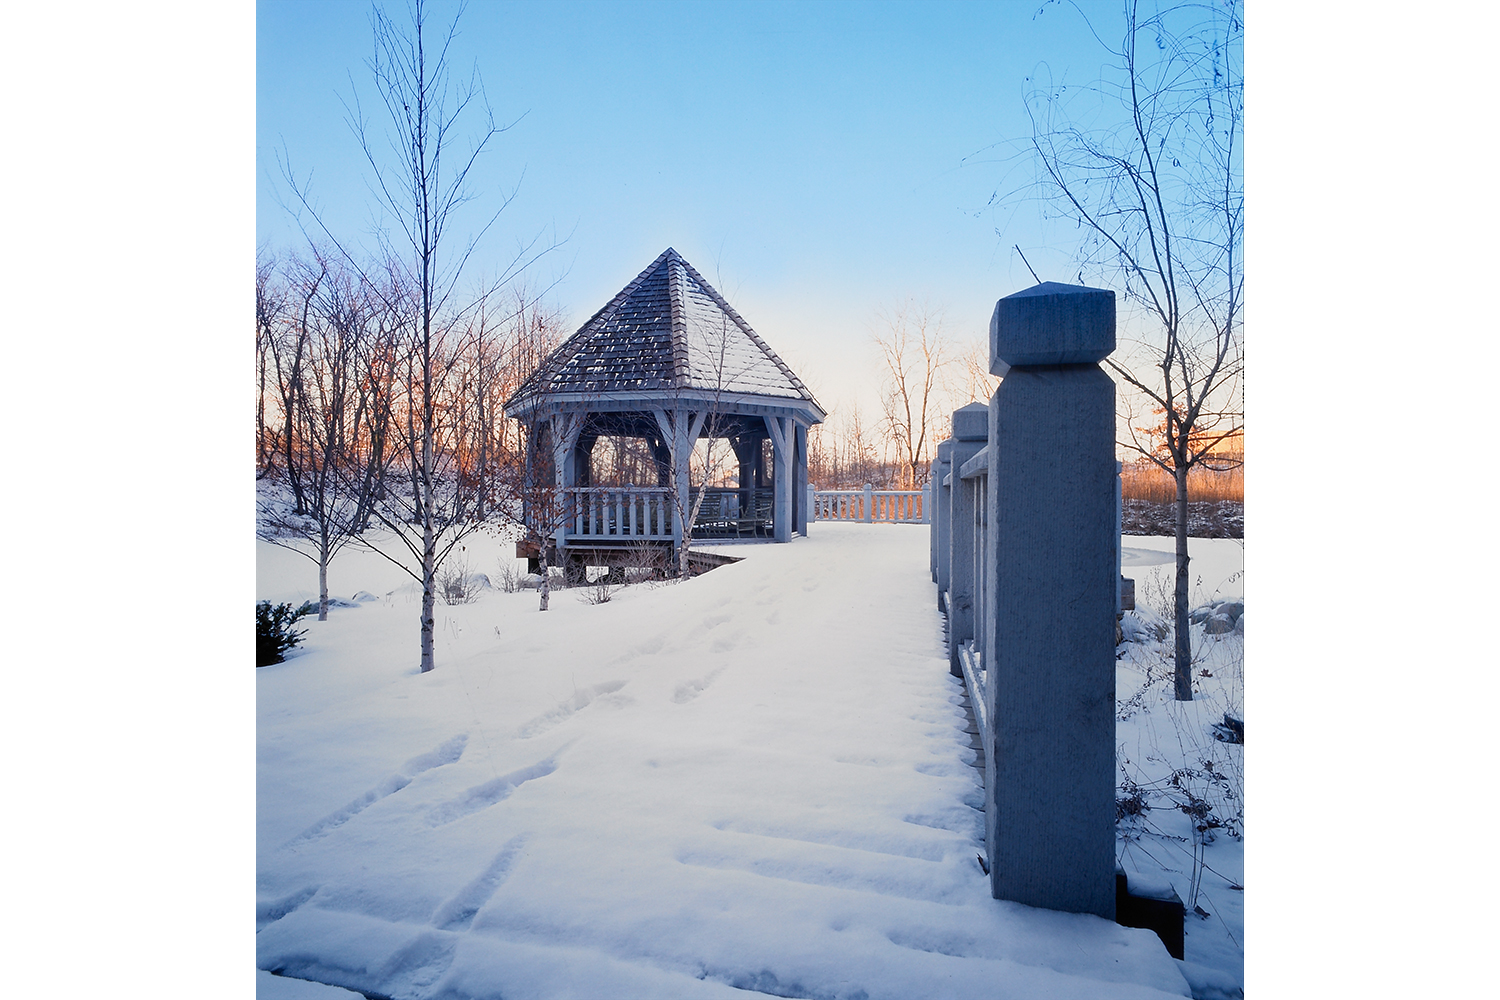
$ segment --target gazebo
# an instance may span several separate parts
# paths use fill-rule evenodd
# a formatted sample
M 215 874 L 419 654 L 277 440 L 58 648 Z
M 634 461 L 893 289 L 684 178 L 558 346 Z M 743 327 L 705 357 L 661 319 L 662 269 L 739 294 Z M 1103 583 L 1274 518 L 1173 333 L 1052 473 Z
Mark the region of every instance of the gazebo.
M 505 413 L 526 427 L 528 498 L 526 517 L 531 545 L 549 544 L 549 556 L 577 575 L 584 565 L 623 566 L 644 549 L 676 552 L 687 539 L 790 541 L 794 533 L 806 534 L 807 430 L 827 416 L 802 381 L 734 309 L 687 261 L 669 247 L 544 361 L 505 404 Z M 642 482 L 599 482 L 592 456 L 601 438 L 630 442 L 650 455 Z M 695 473 L 692 455 L 701 441 L 706 456 L 733 454 L 738 473 L 700 456 Z

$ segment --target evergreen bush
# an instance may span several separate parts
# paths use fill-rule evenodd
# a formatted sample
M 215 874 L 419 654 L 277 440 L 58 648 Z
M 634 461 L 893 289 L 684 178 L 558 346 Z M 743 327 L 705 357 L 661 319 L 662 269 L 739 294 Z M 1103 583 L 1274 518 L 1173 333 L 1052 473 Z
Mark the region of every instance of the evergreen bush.
M 284 603 L 273 606 L 270 601 L 261 601 L 256 604 L 256 667 L 283 662 L 286 653 L 300 643 L 305 634 L 305 630 L 293 630 L 293 624 L 312 610 L 313 606 L 308 602 L 295 609 L 289 604 Z

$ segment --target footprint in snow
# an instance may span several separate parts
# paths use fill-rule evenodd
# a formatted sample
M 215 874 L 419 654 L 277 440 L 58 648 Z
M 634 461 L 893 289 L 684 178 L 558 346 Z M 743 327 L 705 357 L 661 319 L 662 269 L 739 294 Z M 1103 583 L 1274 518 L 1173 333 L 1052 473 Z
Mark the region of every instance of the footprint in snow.
M 627 684 L 626 680 L 607 682 L 576 690 L 573 696 L 562 701 L 553 709 L 525 723 L 518 732 L 519 739 L 528 739 L 551 730 L 598 699 L 618 705 L 628 702 L 624 697 L 602 700 L 601 696 L 614 695 Z
M 257 933 L 265 927 L 300 908 L 317 893 L 319 886 L 308 886 L 282 897 L 271 899 L 258 899 L 256 909 L 256 927 Z
M 558 768 L 555 755 L 546 759 L 468 789 L 463 794 L 436 807 L 428 814 L 427 821 L 429 825 L 435 827 L 448 824 L 503 801 L 516 791 L 522 784 L 551 774 Z
M 672 699 L 674 703 L 684 704 L 695 699 L 715 681 L 725 668 L 721 667 L 700 678 L 691 680 L 678 685 Z
M 458 734 L 433 750 L 409 759 L 398 772 L 390 774 L 374 787 L 343 807 L 323 817 L 284 845 L 283 849 L 319 837 L 344 824 L 373 804 L 403 789 L 421 773 L 458 761 L 463 754 L 468 738 L 467 734 Z
M 529 835 L 524 832 L 511 838 L 503 846 L 484 871 L 435 910 L 431 923 L 442 930 L 467 930 L 477 913 L 493 896 L 508 878 Z

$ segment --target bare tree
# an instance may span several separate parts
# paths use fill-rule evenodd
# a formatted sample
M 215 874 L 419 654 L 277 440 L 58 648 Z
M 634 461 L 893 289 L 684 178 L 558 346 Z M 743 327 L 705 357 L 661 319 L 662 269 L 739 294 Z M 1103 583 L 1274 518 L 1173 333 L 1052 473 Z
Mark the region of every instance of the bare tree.
M 279 294 L 269 293 L 267 306 L 281 298 L 294 300 L 285 307 L 261 310 L 257 324 L 264 322 L 267 331 L 264 343 L 272 359 L 277 404 L 281 421 L 280 427 L 274 431 L 276 457 L 266 463 L 280 459 L 285 484 L 292 492 L 294 514 L 305 514 L 307 506 L 303 488 L 304 468 L 304 443 L 299 439 L 296 423 L 303 383 L 308 344 L 308 322 L 313 302 L 326 275 L 320 268 L 301 268 L 294 288 Z
M 704 502 L 720 470 L 722 451 L 715 444 L 725 431 L 722 397 L 728 385 L 744 372 L 730 370 L 729 345 L 729 316 L 721 313 L 719 330 L 706 334 L 700 343 L 689 348 L 689 361 L 696 381 L 709 383 L 710 399 L 692 404 L 697 411 L 690 415 L 685 404 L 674 417 L 690 421 L 690 425 L 678 439 L 678 448 L 684 440 L 690 455 L 683 461 L 674 460 L 669 484 L 682 528 L 682 541 L 678 551 L 678 578 L 688 579 L 693 526 L 697 523 Z M 692 489 L 694 474 L 692 453 L 701 434 L 705 442 L 696 493 Z M 681 494 L 677 489 L 680 470 L 685 470 L 688 477 L 688 490 Z M 683 510 L 684 496 L 691 499 Z
M 1078 253 L 1080 283 L 1088 272 L 1122 287 L 1126 303 L 1154 330 L 1143 346 L 1144 362 L 1112 358 L 1108 364 L 1131 391 L 1127 404 L 1128 447 L 1171 474 L 1176 481 L 1175 697 L 1192 699 L 1188 611 L 1190 582 L 1187 544 L 1188 472 L 1197 465 L 1213 461 L 1224 443 L 1242 436 L 1243 306 L 1243 20 L 1241 3 L 1184 4 L 1142 16 L 1135 0 L 1125 0 L 1125 29 L 1121 47 L 1097 83 L 1065 98 L 1062 89 L 1035 90 L 1027 100 L 1034 128 L 1030 146 L 1052 202 L 1086 234 Z M 1143 409 L 1157 414 L 1143 437 L 1134 418 Z
M 990 372 L 989 346 L 986 341 L 980 340 L 971 343 L 958 354 L 954 362 L 949 390 L 955 407 L 965 405 L 970 402 L 988 402 L 997 388 L 1000 380 Z
M 257 261 L 256 284 L 256 347 L 257 369 L 256 404 L 256 443 L 257 477 L 262 477 L 272 472 L 277 444 L 267 426 L 266 407 L 269 392 L 268 379 L 270 372 L 268 366 L 275 344 L 275 339 L 287 298 L 287 286 L 277 278 L 275 260 L 262 252 Z
M 866 426 L 862 409 L 855 402 L 844 424 L 843 444 L 845 455 L 845 466 L 850 477 L 850 488 L 858 488 L 866 482 L 883 486 L 894 485 L 901 477 L 891 477 L 889 465 L 876 455 L 878 427 L 872 428 Z
M 371 414 L 359 389 L 364 380 L 362 342 L 371 319 L 369 304 L 358 277 L 321 257 L 299 267 L 302 307 L 296 335 L 298 363 L 286 394 L 290 406 L 283 415 L 287 446 L 283 479 L 296 486 L 295 502 L 290 510 L 282 497 L 267 495 L 259 502 L 257 533 L 265 540 L 300 553 L 317 564 L 319 581 L 319 621 L 326 620 L 328 611 L 328 571 L 332 558 L 358 532 L 366 463 L 360 449 Z
M 465 535 L 479 527 L 480 491 L 458 464 L 461 452 L 446 396 L 459 348 L 456 342 L 487 298 L 555 245 L 536 250 L 538 239 L 522 246 L 489 286 L 466 298 L 458 292 L 465 268 L 477 245 L 515 195 L 512 190 L 475 234 L 455 249 L 448 229 L 462 206 L 474 197 L 469 178 L 487 147 L 506 127 L 497 124 L 487 105 L 477 71 L 462 83 L 449 78 L 449 52 L 456 36 L 461 8 L 445 31 L 429 34 L 425 0 L 412 0 L 409 25 L 396 25 L 377 5 L 372 12 L 374 54 L 369 67 L 387 123 L 383 131 L 372 128 L 355 93 L 347 106 L 349 122 L 372 173 L 371 189 L 381 210 L 394 222 L 394 241 L 381 237 L 393 289 L 387 304 L 393 314 L 409 315 L 399 417 L 390 424 L 403 432 L 400 446 L 411 488 L 385 491 L 387 502 L 370 510 L 399 543 L 393 551 L 376 550 L 421 583 L 420 670 L 433 670 L 434 613 L 438 568 Z M 282 171 L 297 200 L 333 244 L 356 269 L 360 264 L 312 207 L 305 184 L 298 183 L 284 162 Z M 459 134 L 472 121 L 477 125 L 466 152 L 458 149 Z M 383 287 L 365 275 L 370 288 Z
M 549 547 L 558 531 L 571 521 L 573 513 L 565 490 L 558 485 L 553 446 L 554 423 L 533 408 L 523 420 L 527 443 L 524 462 L 519 478 L 508 480 L 526 532 L 521 548 L 534 553 L 537 560 L 539 611 L 546 612 L 550 609 L 551 567 Z
M 487 514 L 486 505 L 493 492 L 493 478 L 499 456 L 496 437 L 497 417 L 503 397 L 496 398 L 501 384 L 501 364 L 503 348 L 500 330 L 487 301 L 476 313 L 467 347 L 461 391 L 459 395 L 459 419 L 465 426 L 460 429 L 460 438 L 466 442 L 464 471 L 473 481 L 477 491 L 476 518 L 483 520 Z
M 362 413 L 364 460 L 362 479 L 358 491 L 360 506 L 356 514 L 355 532 L 360 533 L 368 529 L 376 504 L 386 501 L 385 477 L 391 463 L 393 422 L 398 394 L 397 375 L 401 368 L 404 349 L 403 331 L 410 326 L 398 277 L 392 276 L 388 267 L 381 289 L 368 288 L 367 302 L 373 318 L 361 342 L 360 379 L 357 385 L 358 404 Z
M 943 334 L 940 314 L 926 306 L 906 302 L 880 316 L 882 329 L 874 335 L 884 363 L 883 402 L 885 429 L 901 467 L 900 486 L 906 489 L 916 489 L 943 420 L 942 391 L 945 371 L 952 362 L 951 348 Z
M 813 474 L 811 459 L 815 454 L 818 459 L 816 475 L 820 488 L 836 490 L 858 488 L 867 482 L 884 486 L 887 477 L 875 453 L 875 444 L 865 427 L 861 408 L 856 400 L 849 404 L 837 404 L 829 415 L 829 421 L 813 428 L 824 432 L 819 436 L 818 449 L 813 448 L 813 432 L 809 431 L 810 478 Z
M 836 489 L 837 442 L 828 426 L 826 421 L 809 427 L 807 435 L 808 457 L 808 482 L 816 489 Z M 832 416 L 833 411 L 829 411 L 828 416 Z
M 550 565 L 548 551 L 549 539 L 565 524 L 569 514 L 562 491 L 558 489 L 551 438 L 553 422 L 539 407 L 533 407 L 521 418 L 506 422 L 515 426 L 515 443 L 507 447 L 504 465 L 495 478 L 495 503 L 501 514 L 524 532 L 517 551 L 535 552 L 540 576 L 538 611 L 550 610 Z M 548 309 L 521 283 L 512 288 L 513 302 L 500 395 L 509 399 L 563 341 L 561 316 Z

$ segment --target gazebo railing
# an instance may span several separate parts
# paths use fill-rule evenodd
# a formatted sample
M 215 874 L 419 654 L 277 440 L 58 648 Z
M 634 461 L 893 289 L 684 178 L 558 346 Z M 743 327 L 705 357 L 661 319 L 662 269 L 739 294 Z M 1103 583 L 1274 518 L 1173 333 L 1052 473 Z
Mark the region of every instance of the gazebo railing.
M 925 491 L 876 490 L 868 483 L 863 490 L 810 491 L 812 520 L 821 521 L 851 521 L 897 523 L 927 523 L 928 516 L 924 501 Z
M 568 512 L 565 533 L 569 538 L 593 540 L 627 540 L 672 541 L 676 513 L 673 493 L 668 487 L 575 487 L 564 490 Z M 774 489 L 709 488 L 693 522 L 692 536 L 699 539 L 771 537 L 774 527 Z M 692 489 L 689 504 L 695 503 L 701 490 Z
M 568 536 L 594 539 L 673 540 L 674 503 L 670 489 L 655 487 L 573 487 L 564 491 L 570 513 Z

